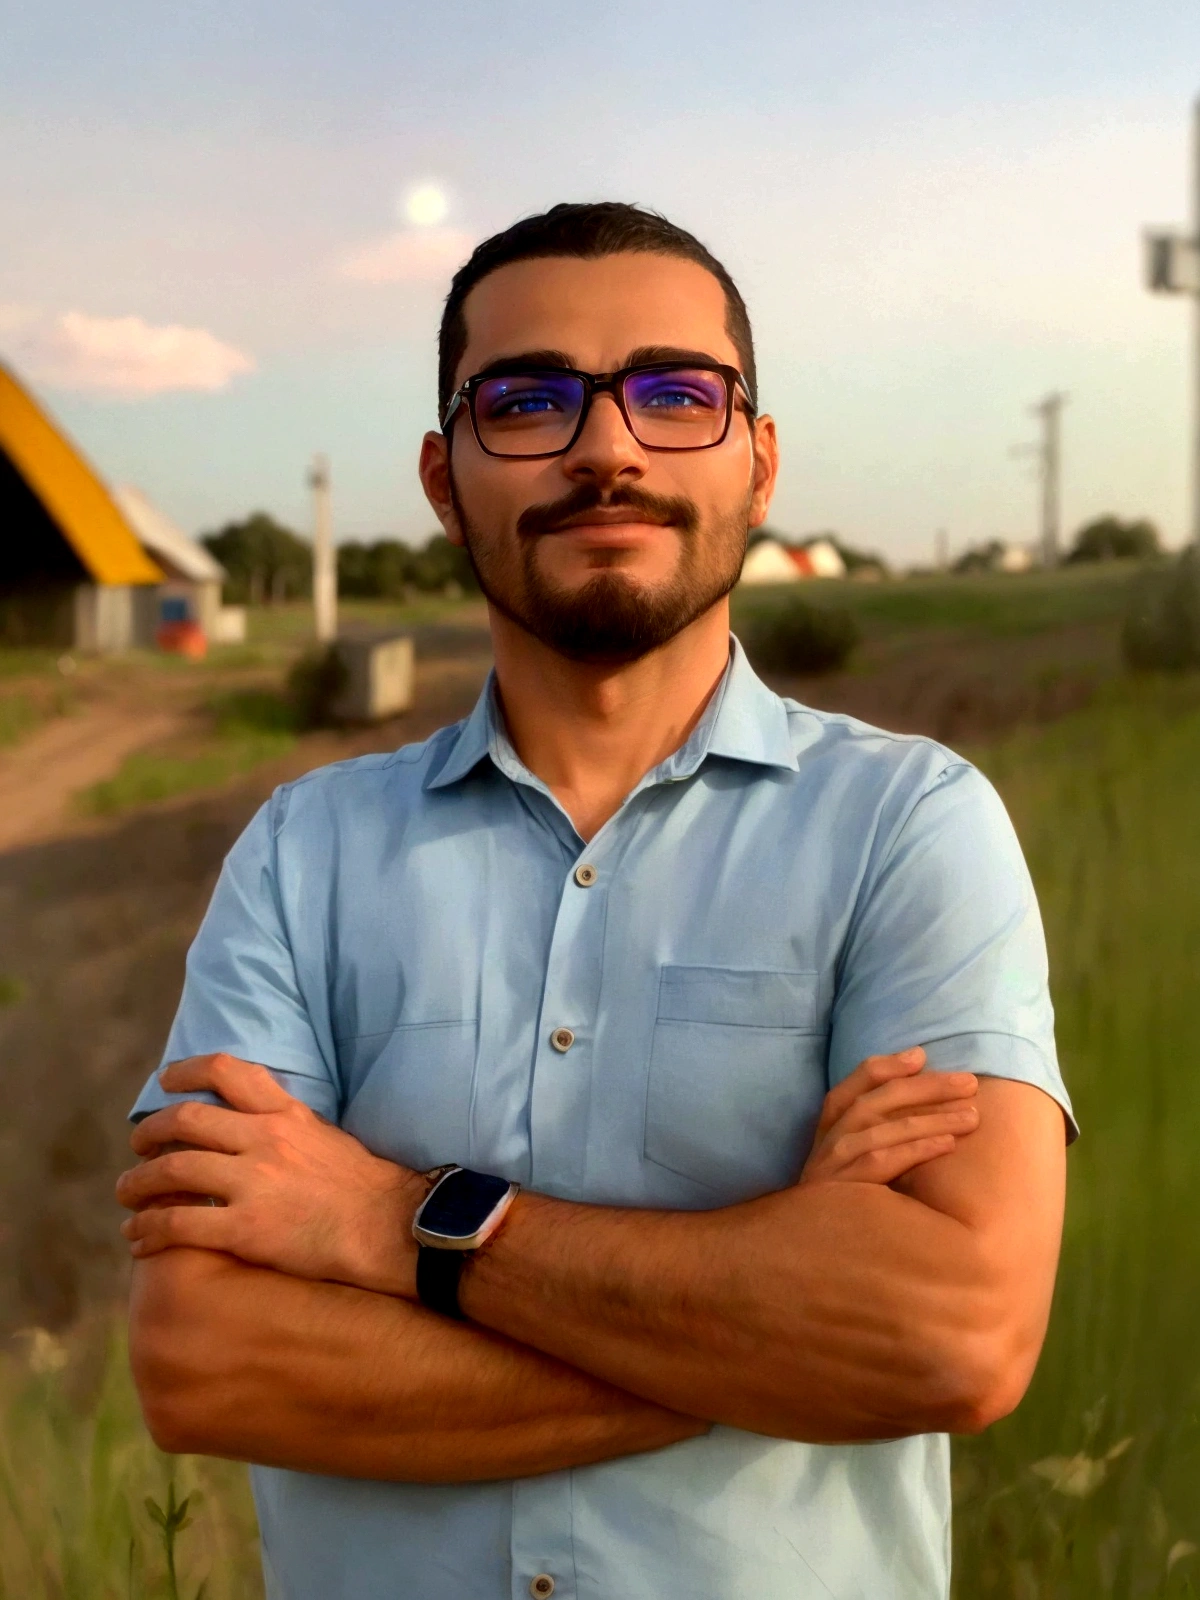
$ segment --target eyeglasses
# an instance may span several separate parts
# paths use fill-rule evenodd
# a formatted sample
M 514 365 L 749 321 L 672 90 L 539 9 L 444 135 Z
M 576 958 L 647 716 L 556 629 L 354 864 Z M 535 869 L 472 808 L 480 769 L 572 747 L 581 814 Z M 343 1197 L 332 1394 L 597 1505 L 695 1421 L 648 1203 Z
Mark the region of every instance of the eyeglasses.
M 709 449 L 722 443 L 728 432 L 739 392 L 751 418 L 756 412 L 747 384 L 735 367 L 719 364 L 655 363 L 628 367 L 609 374 L 592 374 L 565 368 L 519 368 L 471 376 L 452 397 L 441 427 L 445 434 L 464 404 L 469 412 L 475 437 L 484 453 L 501 458 L 547 458 L 568 452 L 581 434 L 596 394 L 611 393 L 632 436 L 646 449 L 665 451 Z

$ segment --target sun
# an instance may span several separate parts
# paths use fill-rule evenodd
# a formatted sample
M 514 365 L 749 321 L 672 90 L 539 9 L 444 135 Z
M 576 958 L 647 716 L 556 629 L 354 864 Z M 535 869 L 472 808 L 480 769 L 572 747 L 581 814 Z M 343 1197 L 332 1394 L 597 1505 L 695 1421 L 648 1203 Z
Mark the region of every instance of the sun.
M 404 208 L 408 221 L 418 227 L 434 227 L 444 220 L 449 210 L 449 201 L 444 191 L 437 183 L 424 183 L 409 191 Z

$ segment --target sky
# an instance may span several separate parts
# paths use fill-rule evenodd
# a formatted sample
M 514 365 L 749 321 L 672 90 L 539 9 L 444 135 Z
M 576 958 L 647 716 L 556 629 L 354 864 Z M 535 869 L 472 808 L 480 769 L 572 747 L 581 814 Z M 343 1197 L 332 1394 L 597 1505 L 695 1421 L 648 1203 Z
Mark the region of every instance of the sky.
M 401 0 L 235 0 L 0 4 L 0 350 L 112 482 L 134 481 L 191 533 L 264 509 L 305 532 L 310 519 L 305 476 L 314 451 L 331 456 L 338 537 L 423 539 L 435 525 L 415 477 L 420 435 L 435 422 L 435 330 L 450 275 L 479 238 L 561 199 L 620 198 L 651 205 L 698 234 L 735 274 L 755 323 L 762 401 L 779 422 L 784 465 L 771 522 L 795 537 L 825 529 L 901 564 L 931 560 L 939 527 L 955 550 L 994 537 L 1027 542 L 1038 530 L 1031 405 L 1050 390 L 1064 390 L 1064 529 L 1106 512 L 1154 518 L 1171 544 L 1183 540 L 1187 518 L 1191 307 L 1143 288 L 1142 228 L 1190 224 L 1189 114 L 1200 83 L 1200 8 L 1192 1 L 1035 0 L 654 1 L 456 0 L 454 7 Z

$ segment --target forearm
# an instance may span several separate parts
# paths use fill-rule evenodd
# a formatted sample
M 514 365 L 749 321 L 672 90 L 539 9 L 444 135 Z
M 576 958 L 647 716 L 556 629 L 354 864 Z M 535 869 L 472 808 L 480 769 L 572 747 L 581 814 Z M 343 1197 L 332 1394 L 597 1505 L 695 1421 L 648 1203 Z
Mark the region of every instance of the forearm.
M 1065 1181 L 1062 1113 L 1053 1100 L 1026 1084 L 991 1079 L 979 1084 L 980 1126 L 949 1155 L 920 1166 L 903 1181 L 904 1193 L 874 1183 L 809 1183 L 738 1206 L 702 1213 L 659 1213 L 589 1208 L 523 1194 L 497 1238 L 482 1250 L 465 1273 L 461 1301 L 473 1319 L 661 1405 L 754 1431 L 816 1442 L 881 1438 L 932 1430 L 975 1431 L 1012 1409 L 1026 1389 L 1045 1335 L 1058 1253 Z
M 699 1424 L 486 1330 L 455 1324 L 405 1301 L 339 1285 L 299 1280 L 207 1251 L 171 1250 L 135 1266 L 130 1352 L 148 1423 L 158 1442 L 168 1450 L 213 1454 L 334 1475 L 423 1482 L 452 1482 L 523 1476 L 650 1450 L 704 1430 Z
M 461 1301 L 472 1319 L 662 1405 L 756 1432 L 818 1442 L 874 1438 L 975 1425 L 971 1409 L 991 1353 L 985 1330 L 1004 1323 L 1001 1306 L 988 1313 L 989 1285 L 973 1241 L 962 1224 L 890 1189 L 861 1183 L 797 1188 L 743 1205 L 704 1213 L 648 1213 L 579 1206 L 522 1195 L 498 1239 L 481 1253 L 465 1275 Z

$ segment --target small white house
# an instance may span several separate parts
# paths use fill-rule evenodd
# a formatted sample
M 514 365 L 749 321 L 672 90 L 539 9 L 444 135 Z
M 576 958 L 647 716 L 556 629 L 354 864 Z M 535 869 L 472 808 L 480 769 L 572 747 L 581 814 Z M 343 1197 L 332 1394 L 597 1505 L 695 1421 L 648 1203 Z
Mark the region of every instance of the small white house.
M 995 562 L 995 569 L 1005 573 L 1021 573 L 1031 570 L 1033 563 L 1032 554 L 1027 546 L 1007 543 L 1002 546 Z
M 793 582 L 816 578 L 840 578 L 846 575 L 845 564 L 835 545 L 827 538 L 815 539 L 802 546 L 792 546 L 770 537 L 758 542 L 747 554 L 740 581 L 751 585 Z
M 796 582 L 801 576 L 787 549 L 780 541 L 769 538 L 760 541 L 750 549 L 745 559 L 740 582 L 749 585 L 759 585 Z

